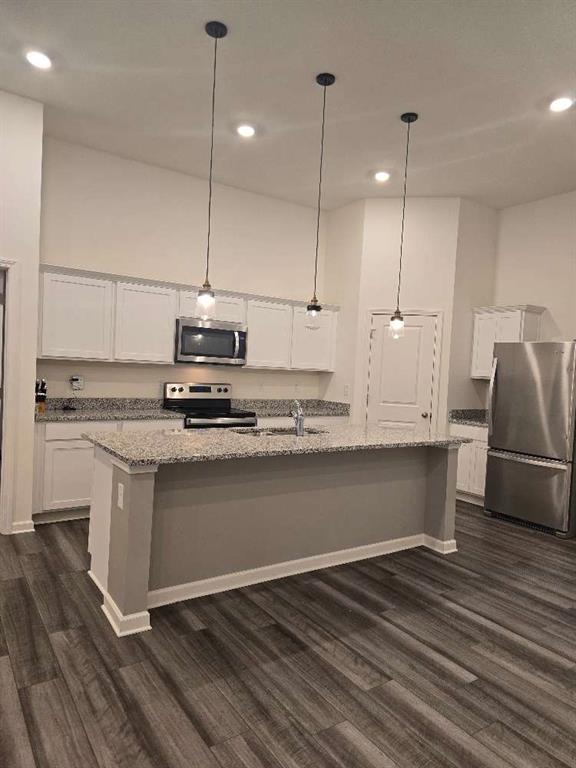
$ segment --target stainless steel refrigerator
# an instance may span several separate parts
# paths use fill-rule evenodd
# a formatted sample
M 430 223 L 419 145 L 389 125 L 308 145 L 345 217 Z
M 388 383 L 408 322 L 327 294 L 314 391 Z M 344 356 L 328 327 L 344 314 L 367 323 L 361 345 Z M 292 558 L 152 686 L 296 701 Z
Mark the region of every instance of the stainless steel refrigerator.
M 576 391 L 576 342 L 535 342 L 531 343 L 495 343 L 488 407 L 488 453 L 485 498 L 485 508 L 488 513 L 498 513 L 547 527 L 562 536 L 573 536 L 576 532 L 576 481 L 574 475 L 574 458 Z

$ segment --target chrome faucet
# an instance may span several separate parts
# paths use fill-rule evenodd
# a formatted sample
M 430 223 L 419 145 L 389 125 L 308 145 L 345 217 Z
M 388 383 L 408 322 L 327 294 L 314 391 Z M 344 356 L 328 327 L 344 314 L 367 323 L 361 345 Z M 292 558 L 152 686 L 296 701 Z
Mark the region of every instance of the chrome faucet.
M 291 415 L 294 419 L 295 427 L 295 432 L 297 436 L 304 436 L 304 416 L 301 404 L 298 400 L 293 400 L 293 408 L 291 411 Z

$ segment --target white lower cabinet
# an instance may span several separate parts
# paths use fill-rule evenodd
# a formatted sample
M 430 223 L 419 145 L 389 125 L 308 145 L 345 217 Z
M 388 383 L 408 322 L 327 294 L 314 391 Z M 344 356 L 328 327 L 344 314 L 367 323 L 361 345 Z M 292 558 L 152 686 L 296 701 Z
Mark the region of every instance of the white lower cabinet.
M 450 424 L 450 432 L 452 436 L 471 439 L 472 442 L 460 445 L 458 459 L 457 482 L 457 491 L 465 495 L 468 500 L 479 504 L 483 503 L 488 448 L 487 441 L 487 427 Z
M 41 492 L 37 494 L 36 511 L 62 510 L 88 506 L 90 502 L 94 451 L 92 444 L 80 437 L 84 432 L 105 431 L 117 431 L 119 422 L 74 422 L 72 423 L 51 423 L 36 426 L 40 431 L 35 472 L 35 480 Z
M 89 432 L 99 432 L 134 431 L 141 432 L 183 428 L 183 420 L 172 419 L 166 420 L 152 420 L 101 421 L 79 422 L 41 423 L 36 425 L 36 440 L 34 478 L 34 514 L 51 511 L 88 507 L 91 502 L 94 449 L 92 444 L 82 438 L 82 434 Z

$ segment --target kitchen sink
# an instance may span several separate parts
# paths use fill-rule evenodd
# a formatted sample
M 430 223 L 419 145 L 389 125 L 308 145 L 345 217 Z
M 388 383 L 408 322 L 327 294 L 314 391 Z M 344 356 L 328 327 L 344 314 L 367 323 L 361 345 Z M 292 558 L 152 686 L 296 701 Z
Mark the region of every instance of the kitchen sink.
M 252 428 L 248 427 L 246 428 L 235 428 L 230 431 L 243 435 L 247 435 L 260 437 L 281 436 L 297 436 L 294 427 L 286 427 Z M 327 430 L 310 427 L 305 427 L 303 436 L 325 434 Z

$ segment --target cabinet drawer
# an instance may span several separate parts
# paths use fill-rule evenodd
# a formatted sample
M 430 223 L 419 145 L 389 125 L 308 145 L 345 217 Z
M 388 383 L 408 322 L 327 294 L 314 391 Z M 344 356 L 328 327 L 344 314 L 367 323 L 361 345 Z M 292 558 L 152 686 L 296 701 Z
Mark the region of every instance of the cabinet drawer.
M 78 422 L 69 422 L 47 423 L 45 430 L 45 441 L 64 440 L 80 440 L 83 433 L 101 431 L 118 431 L 120 422 L 116 421 L 82 421 Z

